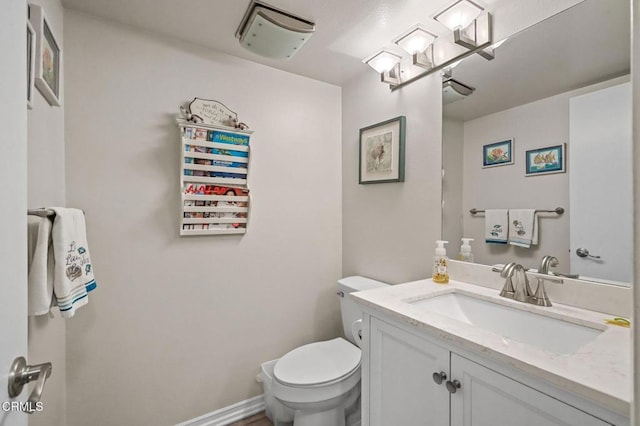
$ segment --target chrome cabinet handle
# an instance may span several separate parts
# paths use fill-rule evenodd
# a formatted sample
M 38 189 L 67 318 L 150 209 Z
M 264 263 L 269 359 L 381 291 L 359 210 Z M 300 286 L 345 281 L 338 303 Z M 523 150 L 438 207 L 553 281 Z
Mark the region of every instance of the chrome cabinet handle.
M 602 256 L 591 255 L 587 249 L 583 248 L 579 248 L 575 250 L 578 257 L 584 258 L 587 257 L 595 259 L 600 259 L 601 257 Z
M 461 388 L 461 384 L 458 380 L 455 380 L 451 381 L 447 381 L 446 383 L 446 387 L 447 389 L 451 394 L 456 393 L 457 389 L 459 389 Z
M 443 371 L 439 372 L 434 372 L 432 376 L 434 382 L 439 385 L 443 383 L 442 382 L 446 380 L 447 376 L 447 374 Z
M 14 398 L 20 395 L 25 384 L 29 383 L 36 380 L 36 385 L 27 402 L 27 407 L 25 411 L 30 414 L 35 411 L 36 404 L 40 401 L 46 380 L 50 377 L 52 369 L 52 363 L 46 363 L 28 366 L 24 357 L 17 357 L 13 362 L 10 369 L 8 380 L 8 393 L 9 397 Z

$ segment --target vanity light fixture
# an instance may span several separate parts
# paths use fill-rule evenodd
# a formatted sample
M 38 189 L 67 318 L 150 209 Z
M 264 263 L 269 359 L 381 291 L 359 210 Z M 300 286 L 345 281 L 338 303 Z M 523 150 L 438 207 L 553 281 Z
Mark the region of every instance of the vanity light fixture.
M 485 41 L 487 36 L 487 31 L 491 22 L 484 22 L 491 19 L 487 13 L 483 14 L 483 8 L 470 0 L 459 0 L 441 12 L 435 15 L 434 19 L 441 23 L 454 32 L 454 42 L 469 49 L 473 49 L 477 47 Z
M 401 57 L 385 50 L 381 50 L 369 58 L 364 60 L 365 63 L 370 66 L 379 73 L 383 73 L 391 71 L 400 61 Z
M 480 6 L 473 2 L 468 0 L 458 0 L 458 1 L 435 15 L 434 19 L 453 31 L 457 29 L 465 28 L 477 18 L 484 9 Z
M 427 47 L 433 43 L 437 36 L 424 29 L 419 25 L 418 25 L 407 33 L 397 38 L 394 43 L 400 47 L 409 54 L 412 55 L 424 51 Z
M 236 36 L 243 47 L 252 52 L 268 58 L 288 60 L 295 55 L 311 36 L 315 30 L 315 22 L 270 5 L 259 0 L 252 0 L 236 32 Z
M 495 57 L 495 50 L 499 47 L 505 42 L 507 41 L 507 38 L 504 39 L 482 50 L 478 51 L 478 54 L 484 58 L 488 60 L 493 60 Z
M 395 44 L 412 56 L 408 60 L 386 50 L 380 51 L 364 61 L 381 74 L 381 81 L 390 85 L 391 91 L 417 80 L 422 77 L 453 65 L 468 56 L 477 53 L 488 59 L 493 59 L 492 38 L 492 26 L 491 15 L 480 6 L 469 0 L 457 0 L 455 3 L 435 15 L 434 19 L 445 25 L 452 31 L 436 36 L 418 24 L 394 40 Z
M 363 61 L 377 71 L 381 76 L 381 80 L 383 83 L 387 83 L 393 86 L 399 84 L 401 80 L 400 77 L 401 70 L 400 69 L 400 62 L 402 57 L 386 50 L 382 50 Z

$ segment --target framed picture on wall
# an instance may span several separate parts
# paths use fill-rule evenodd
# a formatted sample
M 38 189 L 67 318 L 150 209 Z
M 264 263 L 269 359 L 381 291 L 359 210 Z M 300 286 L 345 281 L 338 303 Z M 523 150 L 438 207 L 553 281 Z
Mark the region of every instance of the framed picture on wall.
M 513 138 L 505 140 L 489 144 L 483 145 L 483 163 L 482 167 L 486 168 L 514 164 L 513 153 Z
M 61 102 L 60 97 L 62 51 L 52 31 L 43 9 L 39 5 L 31 4 L 29 8 L 30 21 L 35 32 L 35 85 L 51 106 L 60 106 Z
M 525 168 L 526 166 L 525 176 L 532 176 L 556 173 L 564 173 L 566 169 L 565 143 L 559 145 L 525 151 Z
M 35 32 L 33 27 L 27 19 L 26 25 L 27 24 L 27 82 L 27 105 L 28 109 L 32 109 L 32 100 L 34 88 L 34 77 L 35 73 L 34 69 L 35 55 Z
M 359 184 L 397 182 L 404 182 L 404 168 L 406 119 L 404 115 L 360 129 L 359 150 Z

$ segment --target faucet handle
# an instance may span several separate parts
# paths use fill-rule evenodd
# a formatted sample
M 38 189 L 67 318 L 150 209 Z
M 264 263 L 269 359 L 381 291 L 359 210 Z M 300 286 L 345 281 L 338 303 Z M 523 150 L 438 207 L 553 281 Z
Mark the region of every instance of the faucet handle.
M 581 275 L 577 274 L 566 273 L 556 272 L 554 270 L 553 275 L 573 279 L 578 279 L 581 277 L 579 276 Z
M 528 271 L 528 275 L 537 278 L 539 282 L 543 281 L 547 281 L 552 282 L 558 284 L 563 284 L 563 279 L 558 277 L 554 275 L 550 275 L 537 272 L 534 272 Z
M 511 276 L 512 274 L 513 269 L 516 265 L 516 262 L 510 262 L 510 263 L 503 265 L 500 269 L 497 264 L 492 267 L 492 271 L 495 272 L 500 273 L 501 278 L 507 278 Z
M 558 284 L 563 284 L 563 279 L 554 277 L 546 274 L 534 273 L 528 273 L 537 279 L 537 287 L 534 295 L 530 299 L 530 303 L 541 306 L 547 306 L 545 307 L 553 306 L 546 292 L 545 285 L 545 281 L 552 282 Z
M 548 256 L 548 263 L 549 267 L 555 267 L 559 265 L 559 260 L 554 256 Z
M 500 296 L 513 299 L 515 294 L 515 288 L 512 279 L 513 272 L 516 265 L 516 262 L 511 262 L 505 265 L 504 265 L 502 269 L 497 268 L 491 269 L 496 272 L 500 272 L 500 277 L 505 278 L 505 282 L 501 291 Z

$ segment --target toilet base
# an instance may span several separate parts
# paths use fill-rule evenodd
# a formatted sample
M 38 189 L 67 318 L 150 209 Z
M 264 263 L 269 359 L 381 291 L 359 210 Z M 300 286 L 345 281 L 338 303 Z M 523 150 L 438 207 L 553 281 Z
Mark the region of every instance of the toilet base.
M 303 403 L 280 402 L 294 411 L 293 426 L 360 426 L 360 382 L 346 395 L 326 401 L 318 402 L 313 402 L 313 410 L 311 404 Z
M 346 426 L 344 408 L 340 407 L 332 410 L 317 412 L 304 412 L 299 410 L 295 412 L 293 422 L 294 426 Z

